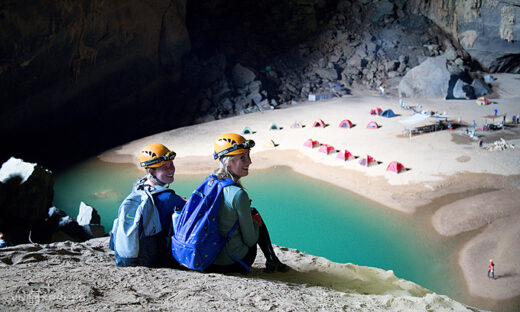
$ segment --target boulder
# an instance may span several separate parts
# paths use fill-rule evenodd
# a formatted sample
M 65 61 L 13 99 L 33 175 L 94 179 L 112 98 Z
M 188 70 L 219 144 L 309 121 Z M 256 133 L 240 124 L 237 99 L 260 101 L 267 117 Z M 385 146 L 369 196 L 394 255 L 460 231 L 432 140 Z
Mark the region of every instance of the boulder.
M 250 83 L 255 80 L 256 76 L 254 72 L 248 68 L 243 66 L 240 64 L 236 64 L 233 68 L 231 73 L 233 84 L 239 88 L 242 88 L 246 86 Z
M 469 84 L 467 84 L 463 86 L 463 90 L 465 94 L 465 98 L 468 99 L 474 99 L 478 98 L 476 97 L 474 88 Z
M 55 207 L 50 207 L 47 213 L 47 217 L 31 228 L 29 238 L 31 242 L 38 243 L 48 243 L 66 240 L 77 241 L 75 242 L 84 241 L 91 238 L 91 237 L 86 231 L 83 226 L 80 225 L 63 211 Z
M 474 93 L 475 93 L 473 89 L 470 85 L 473 80 L 467 72 L 462 72 L 463 73 L 449 75 L 450 77 L 448 84 L 448 88 L 446 96 L 446 99 L 466 99 L 475 98 Z
M 262 100 L 262 95 L 258 93 L 253 93 L 251 94 L 250 94 L 246 97 L 247 101 L 251 104 L 259 104 Z
M 270 110 L 274 108 L 270 105 L 270 104 L 268 99 L 265 99 L 259 103 L 258 102 L 258 106 L 261 111 L 266 110 Z
M 485 95 L 490 94 L 492 90 L 491 89 L 488 85 L 481 80 L 477 78 L 472 81 L 471 86 L 473 87 L 475 94 L 476 97 L 479 97 Z
M 262 85 L 261 81 L 255 80 L 257 81 L 252 81 L 247 87 L 248 92 L 251 93 L 259 93 Z
M 0 215 L 0 228 L 9 236 L 11 241 L 16 244 L 23 242 L 27 242 L 28 234 L 31 228 L 46 218 L 48 210 L 52 205 L 54 191 L 53 190 L 54 178 L 52 172 L 34 163 L 28 163 L 16 158 L 12 157 L 0 167 L 0 185 L 2 185 L 0 196 L 3 192 L 2 200 L 2 212 Z
M 102 237 L 106 236 L 104 227 L 102 225 L 96 224 L 86 224 L 88 225 L 83 225 L 84 230 L 90 237 L 91 238 L 95 238 Z
M 316 69 L 316 74 L 322 78 L 330 81 L 334 81 L 338 79 L 338 74 L 335 69 L 331 68 L 320 68 Z
M 459 79 L 458 78 L 453 88 L 453 98 L 456 99 L 466 99 L 466 94 L 463 88 L 468 85 L 468 84 Z
M 220 107 L 222 107 L 225 111 L 230 112 L 234 111 L 233 110 L 234 105 L 232 101 L 228 98 L 226 98 L 220 102 Z
M 92 224 L 99 225 L 100 223 L 100 217 L 96 209 L 88 205 L 83 202 L 80 203 L 80 204 L 78 216 L 77 216 L 76 220 L 79 225 L 87 225 Z
M 447 94 L 450 75 L 446 67 L 446 56 L 443 55 L 435 57 L 431 57 L 425 60 L 424 62 L 408 71 L 399 84 L 399 97 L 418 97 L 445 98 Z

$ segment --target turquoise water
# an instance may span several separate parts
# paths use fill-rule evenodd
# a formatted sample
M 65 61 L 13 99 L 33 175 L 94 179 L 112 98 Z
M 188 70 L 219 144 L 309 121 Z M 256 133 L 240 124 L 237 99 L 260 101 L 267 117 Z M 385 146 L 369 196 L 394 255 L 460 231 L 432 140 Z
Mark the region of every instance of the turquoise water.
M 300 175 L 285 167 L 277 167 L 266 170 L 255 170 L 242 181 L 252 200 L 252 205 L 259 210 L 268 226 L 272 239 L 275 244 L 297 249 L 307 253 L 325 257 L 333 261 L 381 268 L 394 271 L 397 276 L 417 283 L 436 292 L 456 297 L 457 289 L 461 289 L 459 283 L 460 278 L 454 273 L 453 255 L 453 246 L 428 230 L 411 216 L 393 211 L 342 189 L 323 182 Z M 71 168 L 67 171 L 56 176 L 54 205 L 75 218 L 78 212 L 80 200 L 96 208 L 101 216 L 102 223 L 106 231 L 110 230 L 112 221 L 116 216 L 119 204 L 130 191 L 132 183 L 144 173 L 133 165 L 104 163 L 97 160 L 91 160 Z M 173 187 L 179 195 L 188 197 L 191 192 L 204 179 L 203 175 L 176 175 Z

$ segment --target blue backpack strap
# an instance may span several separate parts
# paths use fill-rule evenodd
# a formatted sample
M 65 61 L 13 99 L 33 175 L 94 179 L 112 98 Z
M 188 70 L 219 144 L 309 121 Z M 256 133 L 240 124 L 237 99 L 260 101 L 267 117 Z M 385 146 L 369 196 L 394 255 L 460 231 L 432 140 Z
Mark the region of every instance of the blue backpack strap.
M 226 239 L 226 244 L 225 248 L 228 255 L 245 268 L 246 272 L 245 274 L 247 274 L 250 272 L 250 268 L 247 264 L 237 257 L 236 257 L 230 253 L 227 247 L 227 242 L 229 242 L 231 238 L 231 236 L 238 227 L 239 223 L 239 221 L 237 221 L 229 232 Z
M 242 260 L 235 256 L 230 253 L 227 247 L 227 244 L 230 240 L 232 235 L 238 227 L 239 226 L 239 222 L 237 219 L 237 221 L 232 228 L 228 233 L 226 239 L 226 244 L 225 248 L 228 255 L 245 268 L 247 275 L 250 271 L 250 267 L 242 261 Z M 229 179 L 219 180 L 222 185 L 222 189 L 227 186 L 236 184 L 233 180 L 228 178 Z M 212 176 L 216 178 L 216 175 L 212 174 Z

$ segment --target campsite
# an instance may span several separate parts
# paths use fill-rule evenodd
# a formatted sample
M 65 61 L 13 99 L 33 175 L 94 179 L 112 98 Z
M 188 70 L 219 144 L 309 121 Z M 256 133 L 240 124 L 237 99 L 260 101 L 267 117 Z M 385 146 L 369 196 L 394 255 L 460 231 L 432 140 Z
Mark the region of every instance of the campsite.
M 383 96 L 365 93 L 313 102 L 306 102 L 269 111 L 254 113 L 171 130 L 130 142 L 99 155 L 96 166 L 103 171 L 104 166 L 117 167 L 117 163 L 136 164 L 135 156 L 142 146 L 151 141 L 161 142 L 175 149 L 176 182 L 184 180 L 189 176 L 211 172 L 215 166 L 211 151 L 215 133 L 244 131 L 244 136 L 257 144 L 251 151 L 251 173 L 257 176 L 257 171 L 269 179 L 271 168 L 285 167 L 283 172 L 293 171 L 306 177 L 301 179 L 314 189 L 317 182 L 323 187 L 352 192 L 379 206 L 376 214 L 383 219 L 388 214 L 419 227 L 421 236 L 438 241 L 450 251 L 446 256 L 433 259 L 453 269 L 453 279 L 461 286 L 448 295 L 462 302 L 490 309 L 513 305 L 519 296 L 520 274 L 503 275 L 515 271 L 520 247 L 518 243 L 519 202 L 520 164 L 520 127 L 508 120 L 503 129 L 490 131 L 481 129 L 482 117 L 494 113 L 490 106 L 480 106 L 469 100 L 405 99 L 408 105 L 431 111 L 445 112 L 449 123 L 460 123 L 460 128 L 424 133 L 410 137 L 402 134 L 405 126 L 400 122 L 416 115 L 415 111 L 401 107 L 400 99 L 387 93 Z M 280 248 L 295 271 L 286 277 L 274 275 L 276 285 L 281 282 L 313 290 L 334 283 L 357 284 L 359 266 L 347 257 L 341 264 L 315 258 L 302 265 L 303 252 L 284 246 Z M 185 278 L 185 272 L 172 271 L 191 289 L 200 289 L 197 283 L 206 277 L 218 285 L 222 278 L 218 275 L 196 275 L 199 279 Z M 497 97 L 495 107 L 511 116 L 517 109 L 517 98 Z M 247 289 L 253 280 L 262 283 L 273 283 L 266 275 L 261 273 L 251 278 L 225 276 Z M 498 280 L 487 280 L 485 264 L 492 255 L 499 266 Z M 393 110 L 397 116 L 390 118 L 368 114 L 370 106 Z M 389 284 L 395 285 L 395 281 L 406 282 L 390 268 L 382 272 Z M 103 254 L 103 272 L 114 272 L 109 252 Z M 338 126 L 346 119 L 361 126 L 346 128 Z M 332 125 L 324 128 L 311 126 L 317 119 Z M 369 130 L 363 126 L 374 120 L 381 127 Z M 439 117 L 425 115 L 424 123 L 435 123 Z M 273 204 L 274 211 L 280 214 L 284 213 L 284 205 Z M 338 280 L 332 271 L 353 274 Z M 298 128 L 289 127 L 296 120 L 307 127 Z M 294 197 L 283 192 L 277 195 L 289 201 Z M 507 76 L 498 78 L 496 83 L 508 84 Z M 139 267 L 134 276 L 148 276 Z M 279 130 L 269 130 L 272 123 L 279 125 Z M 255 200 L 254 205 L 262 209 L 262 201 Z M 110 188 L 95 194 L 110 194 Z M 249 179 L 243 179 L 244 187 L 248 188 Z M 25 276 L 20 275 L 20 283 L 26 283 Z M 356 250 L 364 253 L 363 246 L 357 246 Z M 429 298 L 448 298 L 432 294 Z M 283 184 L 270 192 L 284 189 Z M 474 132 L 472 137 L 465 131 L 470 129 Z M 137 298 L 132 291 L 127 291 L 132 298 Z M 30 273 L 35 278 L 39 278 L 39 273 Z M 480 138 L 485 142 L 479 147 Z M 91 270 L 90 261 L 86 268 Z M 323 147 L 326 153 L 318 151 Z M 110 292 L 102 288 L 106 295 Z

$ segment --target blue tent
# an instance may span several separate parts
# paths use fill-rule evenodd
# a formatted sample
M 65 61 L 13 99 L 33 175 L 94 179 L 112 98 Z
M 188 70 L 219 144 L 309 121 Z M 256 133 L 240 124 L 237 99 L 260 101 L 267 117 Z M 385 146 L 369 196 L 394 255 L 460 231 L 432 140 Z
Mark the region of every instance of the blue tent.
M 386 110 L 381 114 L 381 116 L 389 118 L 392 117 L 396 116 L 396 114 L 390 109 Z

